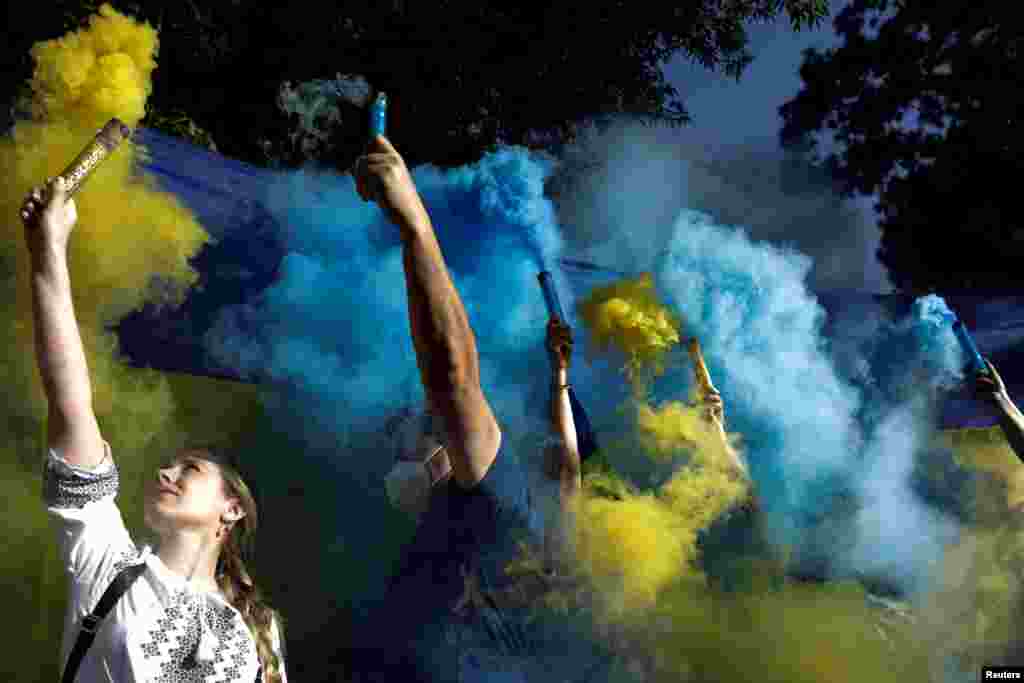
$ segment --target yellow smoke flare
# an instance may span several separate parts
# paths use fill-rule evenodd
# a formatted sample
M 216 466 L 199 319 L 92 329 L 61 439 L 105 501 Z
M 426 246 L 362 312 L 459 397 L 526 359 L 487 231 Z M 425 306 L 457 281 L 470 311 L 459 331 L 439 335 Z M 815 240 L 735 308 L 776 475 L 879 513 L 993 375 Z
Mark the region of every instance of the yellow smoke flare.
M 104 5 L 83 29 L 33 46 L 32 121 L 19 121 L 0 141 L 0 173 L 4 178 L 0 204 L 0 376 L 11 396 L 0 413 L 7 436 L 0 496 L 10 504 L 0 536 L 12 541 L 8 563 L 0 563 L 0 584 L 13 588 L 0 591 L 0 601 L 11 608 L 14 621 L 33 626 L 8 636 L 7 651 L 20 653 L 0 664 L 0 679 L 21 681 L 55 680 L 53 644 L 59 642 L 65 578 L 55 560 L 56 545 L 40 499 L 40 460 L 46 407 L 34 360 L 32 307 L 29 283 L 30 264 L 19 213 L 22 201 L 31 188 L 58 174 L 112 116 L 134 127 L 144 117 L 158 45 L 156 31 Z M 122 470 L 124 516 L 130 526 L 140 522 L 138 484 L 178 435 L 191 431 L 190 420 L 175 415 L 178 393 L 162 373 L 128 368 L 116 359 L 116 337 L 106 329 L 129 311 L 154 298 L 153 279 L 159 278 L 162 292 L 178 298 L 197 279 L 187 260 L 210 238 L 180 201 L 158 189 L 153 181 L 133 178 L 136 149 L 126 142 L 100 165 L 75 200 L 80 218 L 70 240 L 68 257 L 76 315 L 89 364 L 94 410 Z M 216 402 L 208 386 L 196 394 L 206 406 Z
M 0 141 L 0 169 L 7 180 L 0 195 L 0 228 L 4 233 L 4 260 L 12 264 L 16 308 L 8 319 L 7 340 L 13 341 L 11 362 L 5 370 L 6 375 L 22 375 L 16 383 L 32 401 L 32 414 L 41 415 L 41 394 L 30 362 L 32 318 L 28 277 L 30 266 L 18 210 L 28 190 L 60 172 L 105 122 L 113 116 L 135 126 L 144 115 L 157 49 L 156 31 L 104 5 L 85 28 L 54 40 L 37 43 L 31 51 L 37 63 L 32 81 L 34 120 L 17 122 L 9 135 Z M 77 316 L 93 374 L 98 413 L 108 409 L 118 393 L 101 369 L 116 349 L 105 327 L 151 298 L 153 276 L 161 277 L 166 292 L 179 295 L 197 279 L 187 260 L 208 240 L 208 235 L 176 197 L 159 191 L 153 181 L 132 178 L 136 149 L 125 143 L 95 171 L 86 188 L 76 198 L 79 220 L 69 246 L 69 261 Z
M 593 290 L 579 305 L 579 311 L 598 348 L 603 351 L 613 347 L 626 355 L 626 374 L 635 384 L 644 366 L 651 366 L 656 375 L 664 371 L 664 357 L 672 347 L 680 342 L 680 321 L 658 300 L 651 274 L 643 274 L 638 278 L 625 280 Z

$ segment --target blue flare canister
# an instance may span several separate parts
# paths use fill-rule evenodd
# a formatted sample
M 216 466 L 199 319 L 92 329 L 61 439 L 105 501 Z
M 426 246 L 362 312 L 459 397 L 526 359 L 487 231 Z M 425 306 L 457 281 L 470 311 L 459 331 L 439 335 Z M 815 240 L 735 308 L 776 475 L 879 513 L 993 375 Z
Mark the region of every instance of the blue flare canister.
M 953 324 L 953 330 L 968 360 L 969 367 L 973 373 L 987 373 L 988 369 L 987 365 L 983 359 L 973 339 L 966 327 L 961 320 L 957 319 Z
M 561 306 L 556 292 L 554 286 L 552 274 L 548 271 L 543 271 L 537 276 L 542 290 L 546 306 L 550 315 L 557 317 L 563 323 L 568 324 Z
M 377 95 L 372 104 L 369 111 L 370 121 L 369 129 L 371 139 L 380 136 L 386 136 L 387 110 L 387 106 L 388 102 L 386 94 L 382 92 Z
M 599 449 L 595 433 L 589 418 L 585 410 L 576 395 L 574 390 L 571 386 L 568 391 L 573 416 L 576 428 L 577 440 L 581 461 L 585 461 Z M 538 279 L 549 315 L 557 318 L 564 324 L 568 324 L 554 285 L 552 274 L 548 271 L 544 271 L 538 274 Z

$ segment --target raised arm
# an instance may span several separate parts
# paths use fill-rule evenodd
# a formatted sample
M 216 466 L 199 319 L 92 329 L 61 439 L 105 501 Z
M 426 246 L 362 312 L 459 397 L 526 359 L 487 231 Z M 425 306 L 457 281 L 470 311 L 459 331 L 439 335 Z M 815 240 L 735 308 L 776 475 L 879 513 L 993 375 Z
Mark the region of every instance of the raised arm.
M 705 410 L 705 417 L 713 426 L 716 433 L 719 437 L 726 455 L 737 474 L 745 478 L 749 476 L 746 466 L 742 458 L 730 442 L 725 427 L 723 402 L 719 393 L 713 385 L 697 339 L 691 339 L 688 348 L 693 364 L 694 375 L 696 384 L 700 387 Z
M 547 333 L 547 346 L 551 360 L 552 383 L 551 419 L 555 435 L 559 442 L 559 447 L 550 449 L 546 454 L 548 460 L 546 468 L 550 477 L 560 483 L 560 492 L 562 507 L 566 506 L 571 498 L 581 487 L 581 460 L 575 424 L 568 389 L 569 385 L 568 372 L 572 343 L 571 330 L 557 318 L 553 318 L 549 321 Z
M 105 449 L 92 406 L 92 392 L 85 354 L 75 316 L 67 257 L 68 240 L 78 217 L 74 201 L 67 198 L 62 178 L 33 190 L 22 207 L 21 216 L 25 226 L 26 241 L 30 255 L 32 300 L 35 323 L 35 346 L 38 365 L 48 403 L 48 443 L 72 466 L 93 469 L 104 460 Z
M 999 424 L 1006 438 L 1017 457 L 1024 463 L 1024 416 L 1011 399 L 1001 378 L 993 365 L 986 359 L 989 375 L 980 372 L 976 377 L 975 391 L 997 408 L 999 416 Z
M 377 201 L 401 231 L 411 331 L 422 381 L 431 407 L 442 419 L 449 438 L 448 446 L 453 478 L 463 488 L 472 488 L 485 476 L 495 459 L 501 440 L 500 430 L 480 385 L 479 362 L 475 339 L 462 303 L 448 272 L 429 217 L 402 158 L 385 138 L 378 136 L 371 143 L 370 149 L 357 166 L 357 188 L 363 198 Z

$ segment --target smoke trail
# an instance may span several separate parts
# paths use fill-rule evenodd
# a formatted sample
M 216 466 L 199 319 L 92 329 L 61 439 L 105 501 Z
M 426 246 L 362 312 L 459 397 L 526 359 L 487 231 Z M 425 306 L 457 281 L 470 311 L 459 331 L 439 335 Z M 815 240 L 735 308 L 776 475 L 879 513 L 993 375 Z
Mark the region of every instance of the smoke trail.
M 910 315 L 899 321 L 882 319 L 868 340 L 851 333 L 840 336 L 847 345 L 858 344 L 872 371 L 863 386 L 865 401 L 858 417 L 867 439 L 862 472 L 857 481 L 857 491 L 865 503 L 853 523 L 857 538 L 847 562 L 864 572 L 889 576 L 912 590 L 925 588 L 922 583 L 941 559 L 944 547 L 956 539 L 957 523 L 942 510 L 921 505 L 920 496 L 910 495 L 917 463 L 931 454 L 932 466 L 952 460 L 948 451 L 935 451 L 930 442 L 931 426 L 937 424 L 938 401 L 946 391 L 963 381 L 961 351 L 955 346 L 949 320 L 951 313 L 943 300 L 931 295 L 915 301 Z M 847 329 L 841 320 L 837 325 L 840 331 Z
M 676 224 L 676 233 L 655 273 L 660 288 L 706 348 L 706 361 L 730 410 L 732 429 L 744 434 L 751 469 L 773 526 L 781 543 L 790 544 L 801 512 L 817 510 L 834 492 L 835 481 L 849 473 L 859 438 L 853 420 L 859 399 L 855 389 L 838 378 L 824 349 L 821 331 L 823 312 L 803 284 L 811 262 L 797 253 L 751 243 L 741 231 L 721 229 L 701 214 L 684 210 Z
M 934 427 L 926 408 L 930 393 L 958 378 L 959 353 L 948 325 L 942 323 L 945 304 L 934 298 L 920 302 L 907 324 L 874 330 L 874 356 L 867 359 L 865 382 L 853 384 L 836 369 L 822 335 L 823 312 L 804 284 L 810 261 L 797 254 L 750 242 L 741 231 L 720 228 L 700 214 L 685 211 L 677 224 L 677 234 L 658 268 L 658 282 L 688 323 L 705 343 L 712 373 L 723 380 L 722 392 L 732 410 L 732 428 L 742 433 L 756 481 L 778 541 L 788 545 L 797 539 L 794 533 L 827 514 L 840 495 L 858 494 L 869 511 L 851 532 L 868 544 L 854 552 L 853 566 L 864 570 L 868 545 L 880 560 L 907 573 L 894 579 L 910 590 L 929 573 L 939 539 L 949 537 L 945 521 L 926 511 L 910 489 L 909 475 L 919 441 Z M 903 528 L 923 541 L 909 557 L 895 537 L 887 536 L 880 545 L 871 544 L 865 535 L 877 532 L 878 516 L 900 512 Z M 908 410 L 911 398 L 921 404 L 900 420 L 897 412 Z
M 305 159 L 323 158 L 336 147 L 335 135 L 341 127 L 352 124 L 350 119 L 363 113 L 363 109 L 368 105 L 371 92 L 369 84 L 362 76 L 337 74 L 335 79 L 300 82 L 294 86 L 289 82 L 282 83 L 278 95 L 278 107 L 296 121 L 288 136 L 292 150 Z
M 720 132 L 701 125 L 676 130 L 646 126 L 625 119 L 601 132 L 588 127 L 562 154 L 560 169 L 552 183 L 569 250 L 577 258 L 619 267 L 630 272 L 649 270 L 672 237 L 673 222 L 680 210 L 691 209 L 707 213 L 719 224 L 742 226 L 754 241 L 794 247 L 812 258 L 807 281 L 813 291 L 844 290 L 887 292 L 893 288 L 875 254 L 880 235 L 871 211 L 841 197 L 826 172 L 807 163 L 797 151 L 766 150 L 759 139 L 730 144 Z
M 602 350 L 608 349 L 613 345 L 627 356 L 625 367 L 628 378 L 635 383 L 641 381 L 640 372 L 643 366 L 650 365 L 656 375 L 664 372 L 664 362 L 667 352 L 680 341 L 679 323 L 657 299 L 654 293 L 654 283 L 648 274 L 634 281 L 624 281 L 593 290 L 578 306 L 581 315 L 591 333 L 598 348 Z

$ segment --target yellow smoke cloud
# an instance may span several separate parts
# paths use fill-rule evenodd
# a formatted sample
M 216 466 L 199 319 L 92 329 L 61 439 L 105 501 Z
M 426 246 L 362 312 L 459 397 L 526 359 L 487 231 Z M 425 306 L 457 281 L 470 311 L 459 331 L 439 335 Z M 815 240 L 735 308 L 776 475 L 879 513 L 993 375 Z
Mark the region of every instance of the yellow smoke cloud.
M 703 408 L 674 400 L 657 408 L 643 401 L 645 379 L 663 372 L 666 354 L 680 341 L 681 321 L 658 300 L 650 274 L 593 290 L 579 306 L 580 313 L 599 349 L 614 347 L 626 355 L 626 373 L 633 385 L 636 434 L 606 445 L 606 457 L 610 450 L 627 451 L 611 454 L 620 458 L 648 457 L 679 465 L 670 479 L 655 491 L 641 492 L 610 470 L 588 474 L 583 491 L 574 501 L 574 553 L 580 569 L 614 611 L 622 614 L 652 606 L 661 592 L 678 579 L 699 580 L 697 540 L 699 532 L 749 494 L 747 481 L 737 475 L 729 451 L 735 447 L 718 425 L 706 419 Z
M 148 25 L 142 25 L 105 4 L 89 21 L 87 27 L 57 39 L 38 43 L 30 50 L 36 66 L 31 86 L 35 97 L 33 108 L 39 117 L 54 121 L 70 122 L 88 128 L 99 128 L 115 115 L 133 128 L 144 117 L 146 101 L 152 89 L 151 75 L 155 68 L 158 43 L 156 30 Z
M 84 28 L 57 39 L 36 43 L 31 52 L 37 64 L 31 81 L 33 120 L 17 122 L 8 136 L 0 140 L 0 166 L 7 181 L 0 195 L 0 229 L 4 230 L 5 260 L 13 265 L 16 308 L 7 319 L 12 326 L 5 334 L 13 352 L 6 374 L 21 375 L 15 383 L 32 402 L 31 414 L 41 415 L 42 399 L 31 361 L 31 311 L 28 278 L 30 269 L 18 212 L 24 196 L 34 186 L 59 173 L 106 121 L 115 116 L 134 127 L 145 114 L 145 102 L 150 92 L 158 42 L 154 28 L 132 20 L 105 4 Z M 132 178 L 136 149 L 127 142 L 98 168 L 76 199 L 79 219 L 68 250 L 77 315 L 93 374 L 97 413 L 106 413 L 115 402 L 125 406 L 124 388 L 109 380 L 116 345 L 105 327 L 153 297 L 152 278 L 160 276 L 166 292 L 180 294 L 197 279 L 187 261 L 209 238 L 187 209 L 173 196 L 159 191 L 152 180 Z
M 579 309 L 600 349 L 613 346 L 626 355 L 626 372 L 634 386 L 635 433 L 605 444 L 607 462 L 643 457 L 678 466 L 673 475 L 655 490 L 645 492 L 608 468 L 587 473 L 582 493 L 573 501 L 573 562 L 590 591 L 564 591 L 548 598 L 547 605 L 559 608 L 583 600 L 591 609 L 599 634 L 615 651 L 621 679 L 657 681 L 763 680 L 781 683 L 927 680 L 929 646 L 916 636 L 913 622 L 870 605 L 859 584 L 793 585 L 782 583 L 782 556 L 752 557 L 744 565 L 752 575 L 751 590 L 725 595 L 709 585 L 700 569 L 698 534 L 752 496 L 748 480 L 736 472 L 734 456 L 740 444 L 705 415 L 695 388 L 690 403 L 672 401 L 656 406 L 642 400 L 646 379 L 662 371 L 667 354 L 678 341 L 680 324 L 654 296 L 652 280 L 647 276 L 594 291 Z
M 788 583 L 777 589 L 724 594 L 706 586 L 694 567 L 693 534 L 742 495 L 734 480 L 713 461 L 685 467 L 655 494 L 645 494 L 608 472 L 592 475 L 578 506 L 579 525 L 589 525 L 578 559 L 596 592 L 598 631 L 618 655 L 623 681 L 643 670 L 648 681 L 760 680 L 781 683 L 823 683 L 864 681 L 945 680 L 951 657 L 957 657 L 968 675 L 999 659 L 1017 635 L 1020 616 L 1019 599 L 1024 568 L 1024 523 L 1009 506 L 1020 503 L 1022 468 L 998 429 L 943 431 L 938 440 L 954 448 L 959 460 L 977 471 L 995 474 L 996 481 L 982 479 L 970 496 L 998 498 L 1000 510 L 986 512 L 945 555 L 937 587 L 917 607 L 898 603 L 887 608 L 868 600 L 864 588 L 853 581 L 814 585 Z M 650 443 L 670 455 L 674 438 L 693 439 L 694 432 L 661 423 L 647 407 L 646 428 L 657 437 Z M 681 409 L 672 404 L 658 415 L 664 421 Z
M 27 262 L 17 208 L 30 188 L 59 173 L 103 125 L 114 116 L 135 127 L 145 114 L 145 102 L 150 92 L 158 42 L 155 30 L 120 14 L 106 4 L 85 28 L 55 40 L 38 43 L 31 49 L 36 65 L 32 83 L 34 119 L 17 122 L 9 137 L 0 142 L 0 165 L 8 181 L 0 203 L 0 213 L 10 249 L 15 249 L 22 283 L 27 284 Z M 184 289 L 196 280 L 187 261 L 209 238 L 185 207 L 171 195 L 158 191 L 153 181 L 132 179 L 136 150 L 126 143 L 96 170 L 85 190 L 76 197 L 79 219 L 69 253 L 76 298 L 76 311 L 89 327 L 99 330 L 98 319 L 113 320 L 138 307 L 146 298 L 151 278 L 156 275 Z M 28 321 L 28 306 L 19 307 L 22 321 Z
M 779 591 L 726 597 L 693 584 L 679 584 L 663 594 L 656 609 L 645 615 L 644 621 L 631 624 L 629 629 L 650 662 L 651 681 L 701 681 L 736 680 L 781 683 L 837 683 L 867 681 L 927 680 L 927 653 L 911 635 L 913 624 L 869 606 L 862 588 L 850 582 L 822 586 L 788 586 Z
M 669 506 L 652 494 L 633 494 L 621 500 L 609 500 L 601 497 L 585 494 L 577 499 L 575 512 L 577 519 L 575 541 L 577 557 L 585 574 L 598 586 L 601 593 L 608 596 L 620 595 L 624 606 L 652 606 L 659 592 L 683 572 L 688 570 L 688 563 L 693 560 L 694 539 L 688 529 L 683 528 Z
M 656 492 L 640 492 L 612 472 L 600 472 L 587 476 L 584 491 L 574 502 L 575 555 L 581 569 L 604 595 L 621 595 L 620 609 L 635 609 L 652 605 L 660 592 L 680 577 L 699 578 L 697 541 L 699 532 L 749 494 L 748 483 L 733 470 L 720 437 L 701 415 L 699 408 L 672 401 L 658 410 L 641 403 L 637 405 L 639 440 L 647 454 L 663 458 L 688 453 L 688 460 Z
M 637 278 L 624 280 L 593 290 L 579 305 L 579 311 L 599 350 L 607 350 L 613 347 L 625 354 L 627 376 L 633 381 L 637 380 L 643 367 L 648 366 L 656 373 L 663 372 L 665 355 L 680 339 L 680 321 L 658 300 L 651 274 L 644 274 Z
M 56 663 L 53 647 L 61 637 L 64 579 L 55 560 L 56 545 L 40 500 L 40 461 L 46 409 L 34 357 L 28 257 L 18 210 L 29 189 L 60 173 L 108 120 L 115 116 L 134 128 L 144 116 L 158 47 L 156 31 L 104 5 L 84 28 L 32 47 L 35 69 L 31 84 L 31 120 L 19 121 L 0 141 L 0 173 L 5 181 L 0 192 L 0 334 L 0 375 L 11 397 L 0 414 L 7 434 L 0 496 L 9 503 L 0 536 L 11 541 L 8 562 L 0 563 L 1 579 L 0 601 L 16 612 L 15 622 L 33 626 L 7 635 L 6 651 L 20 653 L 0 663 L 0 679 L 25 681 L 54 679 Z M 96 170 L 76 199 L 79 218 L 68 252 L 76 315 L 89 362 L 95 408 L 104 436 L 111 442 L 123 474 L 125 520 L 132 526 L 136 520 L 139 479 L 174 442 L 174 435 L 190 431 L 191 418 L 175 414 L 178 393 L 162 373 L 128 368 L 117 359 L 116 338 L 106 327 L 156 295 L 152 280 L 159 277 L 163 296 L 179 297 L 197 279 L 188 262 L 209 237 L 179 200 L 159 190 L 151 180 L 132 178 L 136 149 L 126 142 Z M 216 401 L 208 387 L 198 394 L 207 406 Z
M 726 453 L 727 448 L 739 448 L 739 437 L 730 434 L 723 440 L 721 432 L 716 425 L 705 418 L 702 409 L 677 401 L 664 403 L 659 410 L 643 402 L 637 404 L 637 425 L 646 452 L 661 459 L 669 458 L 683 451 L 691 458 L 703 464 L 725 467 L 731 462 Z
M 969 671 L 998 660 L 1009 644 L 1019 640 L 1021 583 L 1024 576 L 1024 519 L 1020 515 L 1024 499 L 1024 470 L 999 428 L 943 431 L 938 437 L 939 443 L 953 449 L 958 461 L 981 475 L 967 494 L 973 504 L 974 524 L 963 532 L 958 543 L 946 551 L 936 590 L 930 595 L 922 611 L 921 637 L 927 639 L 936 653 L 959 656 Z

